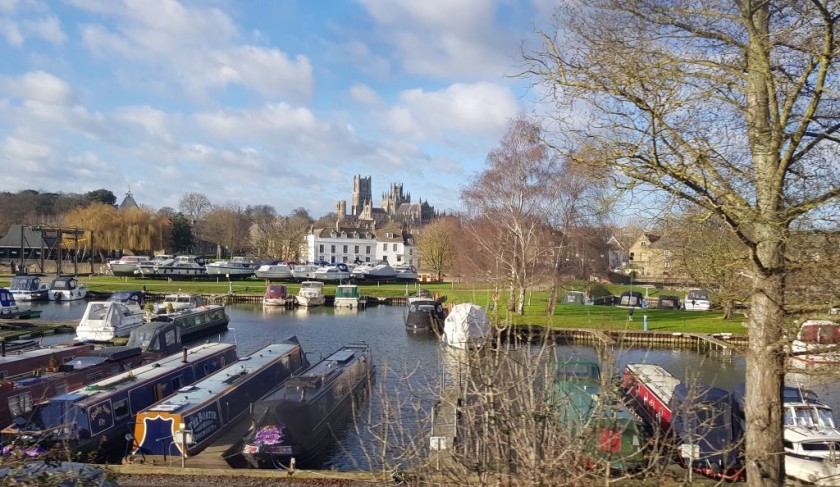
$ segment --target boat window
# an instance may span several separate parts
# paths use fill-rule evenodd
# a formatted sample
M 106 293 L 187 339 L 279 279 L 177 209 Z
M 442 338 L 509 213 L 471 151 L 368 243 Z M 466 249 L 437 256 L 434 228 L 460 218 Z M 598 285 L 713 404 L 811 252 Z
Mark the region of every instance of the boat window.
M 814 419 L 811 408 L 796 408 L 796 425 L 801 426 L 808 427 L 812 427 L 814 424 Z
M 108 310 L 108 307 L 103 304 L 91 303 L 91 307 L 88 315 L 90 319 L 95 320 L 104 320 Z
M 89 384 L 90 383 L 96 382 L 103 378 L 103 374 L 100 372 L 96 372 L 98 373 L 93 373 L 86 376 L 86 380 Z
M 784 425 L 793 426 L 795 422 L 794 421 L 794 416 L 791 410 L 789 409 L 785 409 L 784 414 Z
M 8 402 L 9 409 L 13 417 L 16 416 L 28 413 L 32 410 L 33 406 L 31 396 L 29 392 L 26 392 L 15 396 L 9 397 Z
M 181 378 L 180 376 L 173 378 L 171 384 L 172 384 L 172 388 L 173 390 L 177 390 L 181 388 L 182 387 Z
M 819 417 L 820 423 L 821 426 L 827 428 L 834 428 L 834 422 L 831 410 L 823 408 L 817 408 L 816 412 Z
M 114 403 L 113 410 L 114 408 L 114 415 L 116 419 L 120 419 L 128 416 L 130 412 L 128 406 L 128 399 L 124 399 Z

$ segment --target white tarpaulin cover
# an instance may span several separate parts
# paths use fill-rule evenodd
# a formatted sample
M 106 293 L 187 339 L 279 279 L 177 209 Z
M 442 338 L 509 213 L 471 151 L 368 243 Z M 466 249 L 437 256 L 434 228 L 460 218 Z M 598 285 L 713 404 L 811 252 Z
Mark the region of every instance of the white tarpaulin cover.
M 484 309 L 480 306 L 470 303 L 461 303 L 453 306 L 445 321 L 442 339 L 449 345 L 458 348 L 471 348 L 480 347 L 490 332 L 490 324 Z

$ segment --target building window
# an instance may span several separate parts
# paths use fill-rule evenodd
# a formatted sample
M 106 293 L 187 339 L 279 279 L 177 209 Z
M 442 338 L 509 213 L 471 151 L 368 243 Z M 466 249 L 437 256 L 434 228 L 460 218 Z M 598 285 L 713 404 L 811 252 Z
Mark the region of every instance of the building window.
M 397 255 L 396 260 L 398 263 L 401 262 L 402 262 L 402 257 L 401 255 Z
M 392 245 L 393 251 L 397 251 L 398 249 L 398 244 L 395 243 Z
M 335 245 L 331 245 L 331 253 L 334 254 L 335 252 Z
M 370 246 L 366 246 L 366 254 L 370 254 L 371 252 L 371 248 Z
M 357 254 L 359 253 L 359 246 L 357 245 L 355 246 L 354 247 L 354 253 Z
M 345 253 L 345 255 L 348 251 L 348 245 L 343 245 L 343 253 Z
M 324 245 L 322 244 L 320 245 L 319 246 L 319 252 L 322 253 L 324 252 Z
M 388 249 L 387 248 L 387 243 L 383 244 L 383 251 L 386 251 L 386 253 Z
M 413 248 L 410 248 L 409 251 L 409 256 L 413 256 Z

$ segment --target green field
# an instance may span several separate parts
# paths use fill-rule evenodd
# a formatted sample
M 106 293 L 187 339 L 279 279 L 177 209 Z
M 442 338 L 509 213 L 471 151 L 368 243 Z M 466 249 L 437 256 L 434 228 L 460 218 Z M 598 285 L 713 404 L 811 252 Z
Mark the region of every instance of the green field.
M 489 285 L 478 283 L 445 283 L 391 284 L 364 284 L 359 286 L 363 295 L 381 297 L 395 297 L 415 293 L 419 287 L 447 296 L 448 303 L 473 302 L 486 308 L 491 316 L 500 322 L 513 324 L 547 326 L 561 328 L 585 328 L 607 330 L 643 330 L 643 315 L 648 316 L 648 330 L 664 332 L 726 333 L 745 335 L 748 331 L 742 324 L 743 316 L 736 314 L 736 319 L 723 321 L 721 311 L 697 312 L 651 309 L 635 309 L 631 322 L 627 309 L 608 306 L 557 305 L 553 316 L 546 316 L 548 293 L 545 287 L 529 292 L 524 317 L 511 313 L 506 310 L 507 296 L 501 291 L 497 309 L 491 309 L 493 289 Z M 229 282 L 225 281 L 174 281 L 96 276 L 79 278 L 90 290 L 103 291 L 142 289 L 152 292 L 193 292 L 209 294 L 228 294 L 231 285 L 235 294 L 263 294 L 265 283 L 255 280 Z M 617 295 L 629 288 L 628 286 L 607 286 L 613 294 Z M 300 284 L 286 283 L 292 293 L 297 292 Z M 335 285 L 326 285 L 325 293 L 334 295 Z M 9 277 L 0 277 L 0 286 L 9 286 Z M 656 296 L 660 290 L 649 289 L 650 296 Z M 580 289 L 580 284 L 572 283 L 569 288 Z M 666 291 L 663 293 L 681 295 L 685 293 Z

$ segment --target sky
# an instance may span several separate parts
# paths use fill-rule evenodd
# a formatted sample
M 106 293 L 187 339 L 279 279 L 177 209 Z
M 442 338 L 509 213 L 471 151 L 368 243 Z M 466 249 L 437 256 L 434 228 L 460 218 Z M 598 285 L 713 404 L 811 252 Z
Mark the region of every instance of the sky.
M 522 46 L 536 41 L 533 28 L 551 17 L 551 0 L 200 0 L 0 0 L 0 192 L 32 189 L 43 192 L 82 193 L 102 188 L 112 190 L 120 202 L 129 189 L 138 203 L 152 208 L 175 207 L 186 192 L 200 192 L 216 205 L 272 205 L 281 216 L 303 206 L 316 218 L 334 210 L 337 200 L 349 201 L 354 175 L 371 176 L 375 207 L 393 182 L 399 182 L 415 203 L 422 198 L 440 211 L 460 210 L 460 189 L 485 166 L 486 155 L 497 146 L 510 119 L 531 113 L 535 96 L 528 80 L 518 77 Z

